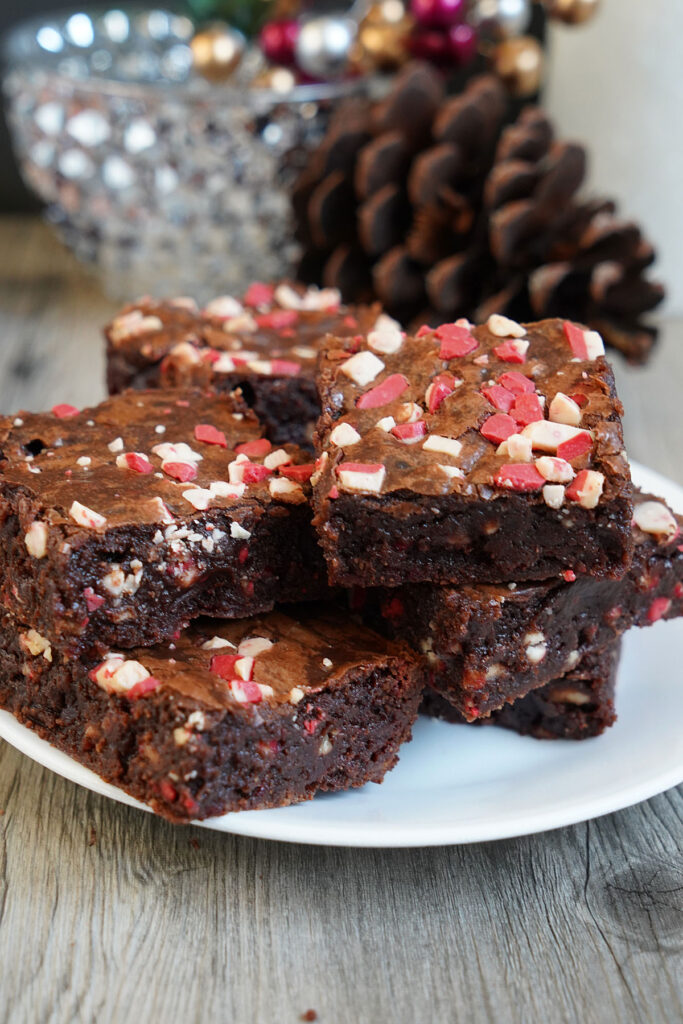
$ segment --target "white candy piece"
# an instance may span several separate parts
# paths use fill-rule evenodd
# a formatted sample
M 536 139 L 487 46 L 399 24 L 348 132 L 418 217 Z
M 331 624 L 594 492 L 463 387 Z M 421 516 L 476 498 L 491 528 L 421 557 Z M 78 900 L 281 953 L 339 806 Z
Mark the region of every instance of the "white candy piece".
M 115 344 L 133 337 L 159 330 L 163 328 L 163 324 L 160 318 L 153 315 L 145 316 L 141 310 L 135 309 L 114 319 L 109 330 L 110 339 Z
M 245 655 L 236 660 L 234 667 L 237 675 L 245 681 L 251 680 L 253 673 L 254 661 L 254 657 L 249 655 Z
M 531 441 L 533 449 L 555 453 L 559 445 L 582 433 L 588 433 L 592 438 L 592 433 L 581 428 L 561 423 L 553 423 L 543 420 L 531 423 L 522 430 L 522 435 Z
M 545 484 L 542 489 L 542 494 L 544 501 L 550 508 L 557 509 L 561 508 L 564 502 L 565 494 L 565 487 L 560 484 Z
M 273 470 L 282 465 L 285 465 L 291 462 L 291 456 L 283 449 L 276 449 L 264 457 L 263 463 L 266 468 Z
M 535 465 L 541 475 L 546 480 L 552 483 L 568 483 L 574 478 L 575 474 L 571 464 L 565 460 L 560 458 L 548 456 L 542 456 L 536 460 Z
M 229 498 L 236 499 L 242 497 L 246 489 L 245 483 L 229 483 L 225 481 L 214 481 L 209 484 L 209 489 L 213 498 Z
M 457 478 L 464 478 L 464 473 L 460 468 L 452 466 L 442 464 L 438 464 L 438 468 L 450 479 Z
M 24 634 L 20 633 L 20 643 L 23 649 L 27 650 L 32 656 L 42 655 L 48 662 L 52 662 L 52 650 L 50 642 L 35 630 L 31 628 Z
M 346 447 L 351 446 L 357 443 L 361 440 L 361 436 L 350 423 L 340 423 L 332 430 L 329 436 L 330 442 L 338 447 Z
M 388 416 L 382 418 L 377 422 L 376 427 L 386 432 L 390 432 L 396 424 L 395 420 L 392 416 Z
M 150 674 L 141 663 L 135 660 L 126 660 L 121 656 L 114 656 L 107 659 L 94 673 L 94 679 L 101 688 L 110 693 L 125 692 L 129 690 L 138 683 L 148 678 Z
M 106 517 L 74 500 L 69 510 L 69 514 L 74 521 L 79 525 L 92 529 L 102 529 L 107 523 Z
M 507 454 L 514 461 L 529 462 L 532 457 L 532 448 L 531 441 L 527 438 L 520 434 L 513 434 L 503 443 L 507 445 Z
M 423 444 L 423 450 L 449 454 L 454 457 L 459 456 L 462 450 L 462 443 L 456 439 L 450 438 L 435 434 L 430 434 Z
M 498 337 L 505 338 L 523 338 L 526 334 L 525 329 L 518 323 L 504 316 L 497 314 L 493 314 L 488 318 L 487 327 L 491 333 Z
M 213 497 L 210 490 L 199 487 L 194 487 L 182 492 L 182 497 L 192 505 L 197 510 L 202 511 L 207 509 Z
M 678 530 L 678 525 L 674 516 L 663 503 L 655 501 L 648 501 L 636 506 L 634 514 L 633 521 L 643 532 L 663 536 L 667 539 L 674 536 Z
M 384 465 L 381 465 L 377 468 L 369 468 L 365 470 L 359 470 L 339 469 L 337 472 L 338 479 L 341 486 L 344 490 L 359 491 L 366 491 L 376 493 L 381 492 L 386 471 Z
M 272 375 L 272 362 L 268 360 L 257 360 L 259 359 L 247 362 L 248 368 L 257 373 L 264 375 Z
M 29 527 L 25 535 L 25 545 L 28 552 L 33 558 L 40 559 L 45 557 L 47 549 L 48 526 L 45 522 L 39 520 L 35 520 Z
M 230 534 L 233 539 L 239 539 L 246 540 L 251 537 L 251 532 L 242 527 L 239 523 L 232 521 L 230 527 Z
M 362 351 L 355 354 L 341 364 L 340 368 L 342 372 L 350 378 L 357 384 L 362 387 L 374 380 L 381 371 L 385 368 L 385 364 L 371 352 L 367 351 Z
M 192 449 L 185 442 L 171 443 L 166 442 L 153 446 L 152 451 L 155 454 L 162 460 L 162 464 L 169 462 L 177 462 L 194 464 L 202 460 L 203 456 Z
M 547 646 L 545 642 L 545 635 L 541 632 L 527 633 L 524 638 L 525 650 L 526 656 L 530 663 L 537 664 L 543 660 L 547 652 Z
M 314 286 L 309 287 L 302 295 L 289 285 L 281 284 L 276 289 L 274 293 L 275 300 L 282 308 L 300 311 L 318 311 L 338 307 L 341 302 L 341 294 L 338 289 L 331 288 L 319 289 Z
M 250 312 L 246 311 L 241 314 L 224 321 L 222 325 L 223 331 L 227 333 L 255 333 L 258 329 L 258 324 Z
M 119 452 L 123 451 L 124 447 L 124 443 L 122 437 L 117 437 L 111 442 L 107 446 L 109 451 L 113 453 Z
M 197 348 L 188 341 L 184 341 L 177 344 L 171 349 L 169 355 L 176 365 L 183 367 L 189 367 L 197 365 L 202 361 Z
M 238 648 L 238 653 L 244 656 L 248 656 L 255 658 L 260 654 L 274 646 L 272 641 L 264 637 L 251 637 L 241 641 Z
M 212 317 L 219 319 L 227 319 L 239 316 L 244 312 L 244 308 L 240 302 L 231 296 L 225 295 L 211 300 L 204 308 L 203 313 L 205 316 Z
M 409 423 L 416 422 L 422 418 L 423 412 L 422 408 L 416 403 L 410 402 L 400 404 L 397 413 L 400 423 Z
M 397 321 L 385 314 L 380 314 L 372 330 L 368 335 L 367 341 L 368 345 L 373 351 L 385 354 L 392 354 L 399 350 L 403 342 L 403 334 L 400 326 Z
M 582 414 L 579 406 L 573 399 L 559 391 L 553 398 L 549 407 L 549 419 L 553 422 L 577 426 L 581 423 Z
M 580 488 L 577 492 L 579 505 L 584 508 L 589 509 L 596 507 L 602 494 L 604 483 L 604 475 L 598 471 L 588 470 Z
M 584 338 L 589 360 L 593 360 L 600 356 L 605 356 L 604 342 L 600 334 L 595 331 L 584 331 Z
M 158 496 L 148 500 L 148 504 L 152 507 L 152 513 L 156 520 L 166 524 L 171 524 L 174 522 L 174 518 L 162 498 Z
M 282 498 L 288 500 L 295 500 L 298 504 L 305 500 L 305 495 L 300 485 L 294 481 L 289 480 L 285 478 L 275 478 L 270 480 L 268 485 L 271 496 L 277 498 Z
M 215 634 L 211 639 L 206 641 L 201 645 L 202 649 L 209 650 L 213 650 L 227 647 L 235 649 L 235 645 L 226 639 Z

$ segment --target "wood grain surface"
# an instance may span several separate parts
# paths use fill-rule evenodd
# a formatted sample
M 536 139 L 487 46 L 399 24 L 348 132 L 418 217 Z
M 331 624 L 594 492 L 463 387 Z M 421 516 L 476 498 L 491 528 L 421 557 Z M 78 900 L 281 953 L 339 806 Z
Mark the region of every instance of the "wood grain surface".
M 333 849 L 286 845 L 182 828 L 96 796 L 46 771 L 0 741 L 0 1021 L 22 1024 L 33 1022 L 295 1024 L 311 1009 L 321 1024 L 415 1024 L 673 1022 L 683 1021 L 683 787 L 609 817 L 535 837 L 466 847 L 387 851 Z M 0 409 L 48 407 L 58 400 L 88 405 L 103 395 L 103 360 L 97 329 L 114 307 L 38 222 L 28 219 L 0 220 Z M 644 372 L 618 367 L 620 393 L 628 410 L 626 432 L 629 455 L 683 482 L 680 392 L 683 379 L 683 323 L 668 322 L 657 354 Z

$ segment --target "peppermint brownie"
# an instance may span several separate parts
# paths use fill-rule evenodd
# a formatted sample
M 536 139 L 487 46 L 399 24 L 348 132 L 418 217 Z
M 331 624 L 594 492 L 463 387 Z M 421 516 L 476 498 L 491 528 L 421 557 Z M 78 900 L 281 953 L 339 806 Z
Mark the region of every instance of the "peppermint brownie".
M 319 790 L 338 790 L 379 781 L 395 763 L 399 746 L 410 737 L 420 698 L 419 674 L 410 654 L 335 614 L 319 614 L 307 609 L 289 616 L 274 612 L 261 618 L 233 621 L 199 620 L 168 644 L 120 653 L 109 652 L 103 660 L 67 658 L 52 648 L 46 638 L 6 614 L 0 617 L 0 704 L 59 748 L 172 821 L 185 822 L 239 810 L 279 806 L 310 798 Z
M 476 329 L 465 321 L 419 330 L 413 338 L 388 325 L 350 343 L 335 341 L 321 359 L 319 386 L 323 411 L 316 435 L 320 458 L 314 489 L 316 522 L 332 582 L 347 585 L 394 585 L 411 581 L 468 583 L 549 578 L 565 570 L 617 578 L 625 572 L 631 556 L 631 480 L 623 447 L 621 407 L 599 335 L 566 321 L 550 320 L 524 326 L 497 315 Z
M 301 288 L 283 283 L 276 286 L 255 283 L 240 301 L 228 296 L 217 297 L 201 310 L 192 299 L 182 298 L 159 302 L 147 297 L 127 307 L 104 329 L 107 343 L 107 380 L 110 393 L 117 393 L 127 388 L 209 385 L 223 392 L 239 386 L 272 440 L 310 444 L 313 423 L 320 411 L 313 375 L 322 340 L 329 331 L 342 336 L 368 330 L 378 318 L 379 307 L 348 309 L 341 306 L 339 292 L 334 289 Z
M 480 718 L 575 668 L 592 649 L 608 646 L 632 626 L 644 626 L 683 614 L 683 547 L 679 533 L 683 522 L 664 503 L 653 496 L 636 491 L 633 525 L 634 553 L 631 570 L 620 580 L 579 577 L 570 569 L 554 580 L 537 583 L 451 587 L 420 584 L 356 593 L 353 600 L 367 622 L 387 635 L 405 641 L 427 658 L 428 681 L 468 719 Z
M 479 720 L 477 724 L 493 724 L 539 739 L 552 739 L 556 738 L 580 740 L 598 736 L 616 721 L 614 698 L 621 641 L 616 641 L 607 647 L 588 653 L 574 670 L 494 712 L 487 718 Z M 427 687 L 420 710 L 427 715 L 455 723 L 466 723 L 453 705 L 434 690 Z
M 308 480 L 313 468 L 306 453 L 291 445 L 274 449 L 251 412 L 238 399 L 192 390 L 128 392 L 82 411 L 63 404 L 44 414 L 25 413 L 0 420 L 0 593 L 6 608 L 47 636 L 58 647 L 73 654 L 97 643 L 127 647 L 168 639 L 184 622 L 203 613 L 237 618 L 271 609 L 275 601 L 314 599 L 326 590 L 324 565 L 311 524 Z

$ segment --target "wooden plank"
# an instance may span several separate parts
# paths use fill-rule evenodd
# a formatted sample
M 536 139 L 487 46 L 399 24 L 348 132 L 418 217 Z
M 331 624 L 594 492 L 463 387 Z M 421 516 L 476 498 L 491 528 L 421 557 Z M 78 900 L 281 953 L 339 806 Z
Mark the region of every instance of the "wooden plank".
M 534 837 L 468 847 L 386 851 L 332 849 L 284 845 L 177 827 L 89 793 L 55 776 L 0 742 L 0 1017 L 0 1021 L 117 1024 L 140 1021 L 296 1024 L 304 1010 L 315 1009 L 321 1024 L 413 1024 L 677 1022 L 683 1019 L 683 870 L 681 864 L 683 787 L 598 821 Z M 0 406 L 6 410 L 46 407 L 58 399 L 86 405 L 103 395 L 102 356 L 97 329 L 115 308 L 37 221 L 0 220 Z M 683 376 L 683 322 L 669 323 L 659 354 L 647 370 L 618 369 L 620 392 L 627 407 L 627 443 L 630 454 L 683 482 L 678 384 Z

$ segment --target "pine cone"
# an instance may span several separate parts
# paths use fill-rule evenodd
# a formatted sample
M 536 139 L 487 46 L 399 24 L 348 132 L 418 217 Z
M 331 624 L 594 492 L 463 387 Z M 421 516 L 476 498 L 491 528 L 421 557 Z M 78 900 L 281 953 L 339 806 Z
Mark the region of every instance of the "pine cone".
M 305 281 L 340 288 L 347 302 L 380 298 L 388 312 L 404 322 L 433 322 L 465 315 L 480 320 L 497 311 L 524 320 L 562 315 L 589 324 L 602 333 L 606 342 L 634 362 L 644 362 L 655 340 L 655 331 L 640 320 L 663 299 L 663 289 L 644 275 L 655 253 L 636 225 L 618 219 L 614 202 L 585 200 L 578 194 L 585 176 L 586 154 L 582 145 L 555 139 L 552 123 L 541 109 L 528 106 L 511 125 L 505 92 L 496 78 L 487 75 L 470 80 L 461 94 L 446 99 L 441 78 L 428 66 L 415 63 L 404 68 L 386 99 L 376 103 L 355 99 L 339 108 L 322 143 L 292 194 L 298 237 L 304 249 L 298 275 Z

